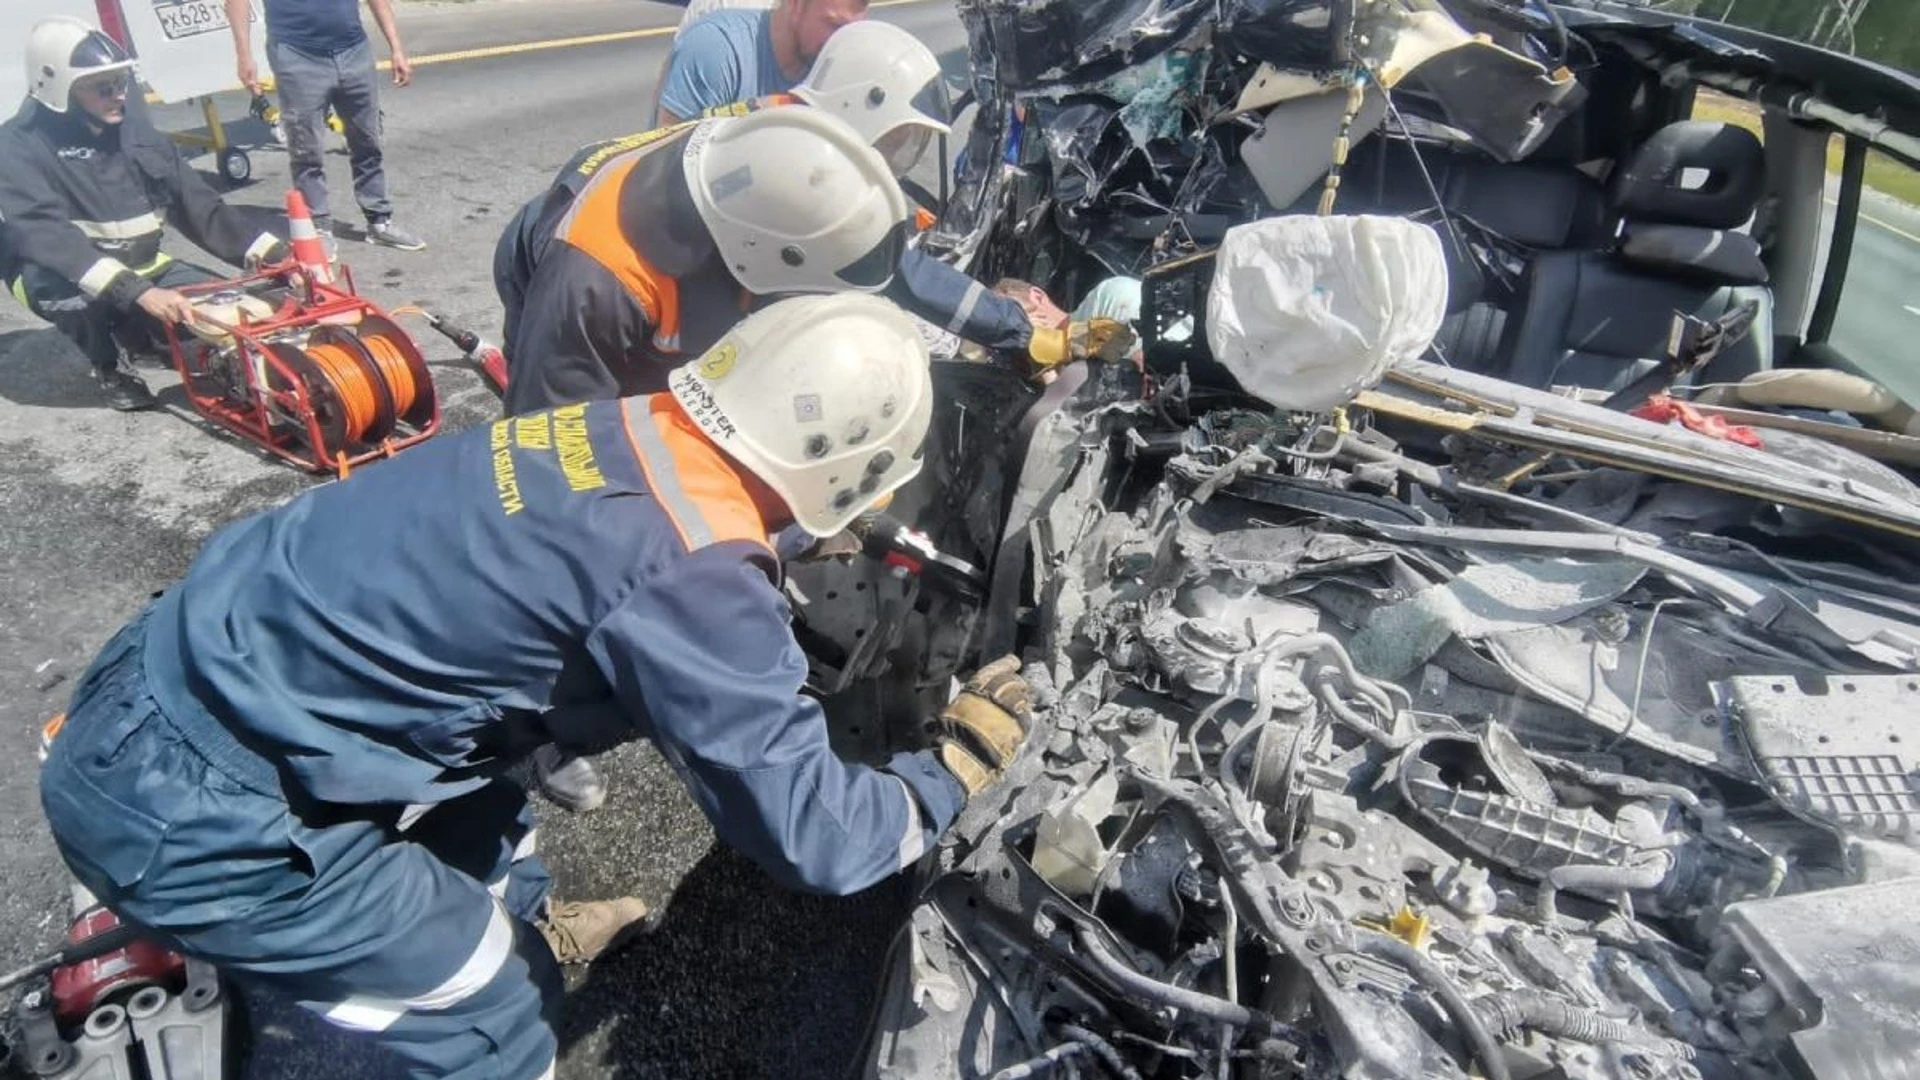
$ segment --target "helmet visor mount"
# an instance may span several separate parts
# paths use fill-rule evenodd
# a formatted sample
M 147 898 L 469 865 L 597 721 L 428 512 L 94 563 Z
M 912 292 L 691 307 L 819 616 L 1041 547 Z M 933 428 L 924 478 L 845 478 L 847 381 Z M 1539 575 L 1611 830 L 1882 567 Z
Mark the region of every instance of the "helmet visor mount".
M 944 129 L 950 130 L 953 118 L 948 90 L 944 77 L 936 72 L 911 100 L 913 110 Z
M 857 258 L 836 270 L 835 277 L 850 288 L 862 290 L 877 290 L 885 287 L 895 272 L 905 249 L 907 237 L 907 222 L 901 221 L 893 224 L 875 246 Z
M 919 162 L 931 141 L 932 131 L 921 124 L 902 124 L 875 140 L 874 147 L 886 161 L 891 171 L 897 176 L 905 175 Z
M 93 70 L 130 64 L 130 58 L 118 44 L 98 30 L 93 30 L 74 47 L 70 56 L 70 66 L 80 77 Z

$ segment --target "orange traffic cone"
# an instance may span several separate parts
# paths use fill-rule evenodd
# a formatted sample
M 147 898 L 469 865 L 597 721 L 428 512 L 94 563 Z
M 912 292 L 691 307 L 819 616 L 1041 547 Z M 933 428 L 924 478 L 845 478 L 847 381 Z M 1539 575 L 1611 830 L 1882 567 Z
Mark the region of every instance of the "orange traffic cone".
M 322 283 L 332 283 L 334 279 L 324 244 L 315 228 L 308 205 L 299 190 L 288 190 L 286 198 L 286 210 L 289 226 L 290 245 L 296 261 L 312 280 Z

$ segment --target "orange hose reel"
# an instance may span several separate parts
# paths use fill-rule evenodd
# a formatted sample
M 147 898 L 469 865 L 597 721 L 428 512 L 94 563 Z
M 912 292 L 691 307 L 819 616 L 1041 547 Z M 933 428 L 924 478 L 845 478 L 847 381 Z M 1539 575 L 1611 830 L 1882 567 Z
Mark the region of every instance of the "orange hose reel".
M 182 335 L 169 325 L 167 338 L 190 403 L 203 418 L 278 457 L 313 471 L 345 476 L 351 467 L 392 455 L 434 434 L 440 422 L 437 395 L 424 358 L 414 340 L 381 308 L 355 294 L 350 273 L 344 266 L 336 283 L 299 280 L 296 270 L 276 266 L 233 281 L 186 287 L 187 295 L 213 302 L 226 292 L 264 286 L 272 312 L 204 310 L 203 321 L 224 333 Z
M 282 342 L 273 346 L 275 354 L 299 376 L 328 448 L 376 444 L 394 434 L 397 422 L 420 423 L 432 409 L 431 379 L 415 346 L 403 330 L 384 317 L 368 315 L 354 328 L 324 325 L 315 329 L 303 348 Z

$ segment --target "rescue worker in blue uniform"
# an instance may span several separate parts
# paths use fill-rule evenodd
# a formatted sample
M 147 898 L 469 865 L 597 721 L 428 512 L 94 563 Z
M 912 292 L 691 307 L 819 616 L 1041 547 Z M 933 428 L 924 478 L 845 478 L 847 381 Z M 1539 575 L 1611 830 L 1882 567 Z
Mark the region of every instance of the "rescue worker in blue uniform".
M 937 64 L 924 46 L 888 23 L 855 23 L 834 33 L 808 78 L 793 94 L 714 110 L 708 118 L 584 147 L 562 168 L 550 189 L 517 212 L 496 247 L 494 277 L 505 313 L 508 414 L 569 400 L 654 391 L 679 355 L 699 352 L 740 315 L 773 295 L 797 292 L 880 291 L 916 316 L 987 348 L 1027 353 L 1042 367 L 1091 356 L 1123 357 L 1133 337 L 1123 324 L 1103 319 L 1062 328 L 1035 327 L 1023 309 L 955 268 L 906 245 L 907 202 L 894 179 L 918 160 L 933 132 L 946 130 L 947 106 Z M 867 228 L 843 238 L 859 208 L 880 200 L 900 215 L 882 251 L 866 244 Z M 831 159 L 837 168 L 824 176 L 804 163 Z M 780 107 L 797 100 L 810 108 Z
M 858 891 L 918 860 L 966 802 L 1009 767 L 1027 736 L 1028 691 L 1011 656 L 982 668 L 943 711 L 938 744 L 875 769 L 842 763 L 830 750 L 820 705 L 800 693 L 807 664 L 792 636 L 768 535 L 790 523 L 827 537 L 916 474 L 933 402 L 928 357 L 910 320 L 883 299 L 848 294 L 787 299 L 748 318 L 700 358 L 673 371 L 667 392 L 540 411 L 434 441 L 220 531 L 184 577 L 112 638 L 81 680 L 41 775 L 42 804 L 67 865 L 116 914 L 236 978 L 286 992 L 340 1026 L 370 1032 L 421 1077 L 529 1079 L 553 1075 L 560 962 L 590 959 L 648 924 L 640 901 L 550 904 L 523 791 L 501 774 L 536 745 L 558 738 L 589 747 L 651 737 L 723 838 L 789 886 L 835 893 Z
M 844 122 L 805 110 L 771 110 L 750 115 L 715 118 L 585 148 L 562 169 L 549 191 L 520 209 L 496 249 L 494 274 L 506 314 L 507 413 L 514 414 L 563 403 L 658 391 L 682 357 L 701 354 L 765 296 L 797 292 L 878 291 L 887 285 L 906 239 L 907 203 L 884 163 Z
M 0 129 L 0 280 L 32 312 L 52 323 L 84 353 L 109 405 L 121 411 L 151 407 L 155 399 L 132 365 L 127 351 L 148 352 L 159 339 L 161 324 L 186 322 L 193 308 L 179 288 L 219 279 L 219 275 L 164 254 L 160 245 L 169 220 L 186 238 L 233 266 L 278 260 L 287 254 L 285 243 L 224 202 L 164 135 L 154 129 L 139 106 L 133 61 L 113 40 L 77 18 L 42 19 L 29 33 L 27 45 L 28 97 L 17 114 Z
M 735 221 L 749 216 L 772 223 L 791 238 L 818 231 L 823 211 L 806 207 L 822 185 L 795 186 L 793 165 L 767 167 L 793 130 L 816 129 L 870 144 L 894 178 L 912 170 L 936 135 L 948 132 L 950 109 L 938 61 L 914 36 L 891 24 L 862 21 L 834 31 L 804 81 L 789 93 L 713 108 L 697 122 L 737 118 L 769 133 L 737 138 L 741 164 L 718 170 L 704 161 L 685 124 L 584 147 L 561 171 L 549 193 L 520 211 L 496 248 L 495 279 L 506 314 L 508 414 L 584 397 L 653 391 L 672 362 L 673 349 L 638 337 L 644 326 L 669 325 L 685 350 L 701 349 L 717 321 L 735 318 L 756 299 L 740 295 L 732 275 L 711 263 L 677 280 L 671 267 L 695 265 L 687 246 L 708 239 L 725 262 L 728 249 L 766 250 L 779 241 L 745 234 L 708 204 L 698 176 L 732 176 L 731 168 L 758 169 L 754 185 L 729 185 Z M 938 327 L 990 349 L 1026 353 L 1040 371 L 1075 359 L 1123 357 L 1134 339 L 1129 326 L 1107 318 L 1040 326 L 1020 304 L 987 289 L 964 272 L 905 245 L 887 282 L 851 281 L 817 257 L 767 267 L 749 287 L 755 294 L 884 287 L 884 295 Z M 605 800 L 608 788 L 585 756 L 554 745 L 534 755 L 535 775 L 546 796 L 572 811 L 591 811 Z M 869 158 L 858 182 L 835 183 L 862 199 L 879 181 Z M 680 227 L 681 241 L 664 234 L 669 225 L 704 220 L 705 232 Z M 689 148 L 677 156 L 671 146 L 685 136 Z
M 670 91 L 689 117 L 801 102 L 844 119 L 882 154 L 896 177 L 908 177 L 936 136 L 950 133 L 952 113 L 944 74 L 931 50 L 900 26 L 868 19 L 846 23 L 831 33 L 804 77 L 789 90 L 753 91 L 751 80 L 679 78 L 689 67 L 740 70 L 775 31 L 773 20 L 738 24 L 759 29 L 749 34 L 712 34 L 676 45 Z M 917 316 L 973 344 L 1002 353 L 1027 355 L 1039 369 L 1096 356 L 1109 361 L 1125 356 L 1134 336 L 1128 326 L 1108 319 L 1081 320 L 1068 327 L 1039 326 L 1030 321 L 1021 307 L 1007 302 L 961 270 L 909 246 L 886 294 Z M 916 213 L 918 228 L 930 228 L 935 217 L 923 208 Z

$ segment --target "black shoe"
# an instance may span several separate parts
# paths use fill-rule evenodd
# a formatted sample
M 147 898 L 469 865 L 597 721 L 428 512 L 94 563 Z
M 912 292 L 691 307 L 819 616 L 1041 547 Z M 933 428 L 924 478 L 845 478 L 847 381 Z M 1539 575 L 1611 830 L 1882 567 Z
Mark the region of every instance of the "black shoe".
M 151 408 L 157 403 L 155 398 L 145 383 L 137 374 L 116 368 L 112 369 L 95 369 L 94 376 L 104 395 L 108 406 L 117 411 L 135 411 Z

